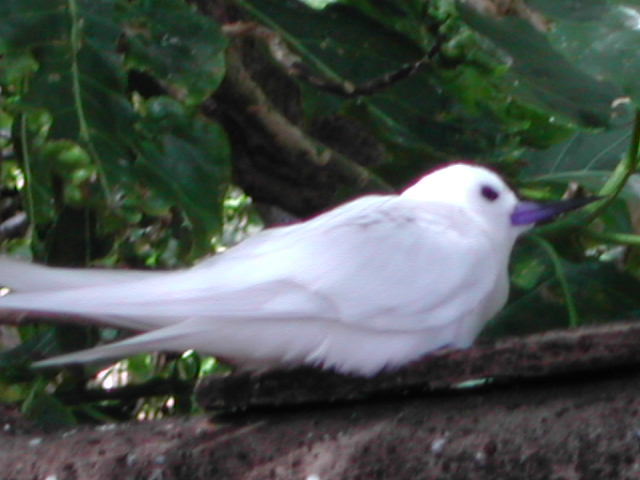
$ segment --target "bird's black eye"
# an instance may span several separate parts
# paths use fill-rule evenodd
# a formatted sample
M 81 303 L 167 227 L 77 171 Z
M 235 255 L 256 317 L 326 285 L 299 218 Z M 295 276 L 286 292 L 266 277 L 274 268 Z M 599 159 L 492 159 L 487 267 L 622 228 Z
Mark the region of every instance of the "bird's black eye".
M 492 202 L 499 198 L 499 193 L 493 188 L 489 186 L 485 185 L 486 186 L 482 186 L 481 193 L 484 198 Z

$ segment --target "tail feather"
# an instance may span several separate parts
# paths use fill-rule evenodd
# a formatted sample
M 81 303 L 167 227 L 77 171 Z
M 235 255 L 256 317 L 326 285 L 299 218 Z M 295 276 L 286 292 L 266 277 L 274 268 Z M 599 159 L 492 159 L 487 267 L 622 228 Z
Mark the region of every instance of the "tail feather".
M 70 364 L 104 362 L 143 353 L 158 351 L 166 351 L 181 352 L 192 348 L 202 353 L 231 359 L 240 364 L 249 362 L 257 368 L 264 368 L 266 363 L 276 365 L 289 360 L 299 364 L 310 350 L 315 350 L 323 341 L 325 336 L 322 332 L 325 321 L 313 319 L 300 321 L 286 320 L 276 318 L 255 320 L 251 319 L 225 319 L 197 318 L 134 336 L 121 341 L 81 351 L 54 357 L 32 364 L 40 368 Z M 297 335 L 291 335 L 292 329 L 311 330 L 313 335 L 306 335 L 304 331 Z
M 44 266 L 16 260 L 8 257 L 0 256 L 0 285 L 7 287 L 16 292 L 35 292 L 53 290 L 68 289 L 107 285 L 146 279 L 158 276 L 162 272 L 131 270 L 87 269 L 61 268 Z
M 180 332 L 171 327 L 167 327 L 109 344 L 54 357 L 33 363 L 32 366 L 36 368 L 44 368 L 71 364 L 94 363 L 104 363 L 139 354 L 157 351 L 183 351 L 188 350 L 186 338 L 190 336 L 192 332 Z
M 197 318 L 135 336 L 119 342 L 49 359 L 36 363 L 37 368 L 73 363 L 99 362 L 155 351 L 175 351 L 180 352 L 190 349 L 224 358 L 245 369 L 268 369 L 275 366 L 307 364 L 323 366 L 344 373 L 354 373 L 371 376 L 387 368 L 395 368 L 410 361 L 415 360 L 427 353 L 450 344 L 456 325 L 452 324 L 418 331 L 384 331 L 350 326 L 334 319 L 318 318 L 284 319 L 280 318 L 228 319 Z M 355 343 L 359 348 L 354 350 Z
M 0 298 L 0 309 L 71 315 L 87 318 L 112 319 L 116 325 L 137 329 L 158 328 L 181 322 L 194 317 L 227 317 L 248 318 L 277 316 L 289 318 L 325 316 L 330 317 L 335 314 L 335 306 L 326 298 L 294 282 L 285 280 L 275 280 L 245 287 L 214 288 L 207 283 L 212 281 L 200 272 L 196 275 L 181 273 L 168 273 L 148 280 L 124 282 L 112 282 L 108 284 L 77 288 L 23 292 L 12 292 Z M 219 281 L 215 275 L 213 281 Z

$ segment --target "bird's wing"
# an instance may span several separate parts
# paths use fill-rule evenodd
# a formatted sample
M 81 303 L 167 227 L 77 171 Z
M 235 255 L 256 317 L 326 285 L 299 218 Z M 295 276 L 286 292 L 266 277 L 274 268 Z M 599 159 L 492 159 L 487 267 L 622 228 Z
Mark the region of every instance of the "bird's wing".
M 509 251 L 494 243 L 484 224 L 465 210 L 448 204 L 434 202 L 426 203 L 395 196 L 367 196 L 299 225 L 268 231 L 245 242 L 222 255 L 205 261 L 191 272 L 221 271 L 232 285 L 258 285 L 268 279 L 286 279 L 319 299 L 312 309 L 302 309 L 298 312 L 301 317 L 318 317 L 322 308 L 331 307 L 333 316 L 341 321 L 364 327 L 385 330 L 414 330 L 455 321 L 475 310 L 494 292 L 497 283 L 505 279 Z M 278 306 L 295 314 L 299 306 L 274 296 L 271 313 L 276 313 Z M 299 297 L 303 306 L 305 297 Z
M 278 312 L 282 315 L 304 315 L 307 310 L 315 316 L 320 310 L 324 316 L 333 313 L 330 301 L 293 280 L 291 273 L 297 266 L 291 262 L 290 252 L 302 253 L 300 247 L 304 242 L 340 217 L 348 217 L 350 212 L 357 213 L 357 209 L 343 207 L 313 220 L 315 227 L 308 232 L 304 224 L 266 230 L 221 255 L 214 256 L 191 269 L 169 272 L 141 272 L 52 268 L 15 261 L 4 257 L 0 259 L 0 285 L 11 287 L 12 293 L 0 298 L 0 308 L 43 313 L 61 313 L 106 319 L 118 326 L 144 329 L 163 326 L 195 316 L 251 316 Z
M 355 201 L 301 224 L 266 231 L 191 269 L 129 280 L 118 279 L 85 287 L 11 294 L 0 299 L 0 308 L 62 312 L 86 316 L 122 318 L 121 326 L 126 326 L 128 318 L 141 318 L 159 327 L 194 317 L 210 318 L 222 317 L 253 318 L 329 318 L 374 329 L 410 330 L 453 320 L 455 316 L 473 308 L 492 288 L 498 271 L 505 267 L 493 257 L 487 237 L 474 220 L 462 210 L 443 204 L 426 204 L 393 196 L 369 196 Z M 85 271 L 77 270 L 79 284 Z
M 369 328 L 384 330 L 417 330 L 456 321 L 470 314 L 495 293 L 500 282 L 505 281 L 509 250 L 502 251 L 492 240 L 484 225 L 468 212 L 452 205 L 434 202 L 426 203 L 398 197 L 390 197 L 384 202 L 379 202 L 370 209 L 363 209 L 356 215 L 325 225 L 294 249 L 293 260 L 296 266 L 294 281 L 333 301 L 343 321 Z

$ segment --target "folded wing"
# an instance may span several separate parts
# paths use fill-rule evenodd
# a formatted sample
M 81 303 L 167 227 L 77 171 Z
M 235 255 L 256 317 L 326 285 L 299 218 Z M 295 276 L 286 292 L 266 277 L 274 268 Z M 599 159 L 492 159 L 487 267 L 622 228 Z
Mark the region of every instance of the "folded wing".
M 144 351 L 197 349 L 232 359 L 244 364 L 316 363 L 346 371 L 372 373 L 387 365 L 398 365 L 444 345 L 456 342 L 457 323 L 471 321 L 483 322 L 487 318 L 475 318 L 493 294 L 506 271 L 506 258 L 496 258 L 495 250 L 480 226 L 462 210 L 445 204 L 430 204 L 393 196 L 367 196 L 301 224 L 264 231 L 221 255 L 206 260 L 191 269 L 173 272 L 119 272 L 54 269 L 21 264 L 5 259 L 0 259 L 0 284 L 7 284 L 16 291 L 0 299 L 0 308 L 71 314 L 110 320 L 118 326 L 154 331 L 117 343 L 47 361 L 44 364 L 85 361 L 124 356 Z

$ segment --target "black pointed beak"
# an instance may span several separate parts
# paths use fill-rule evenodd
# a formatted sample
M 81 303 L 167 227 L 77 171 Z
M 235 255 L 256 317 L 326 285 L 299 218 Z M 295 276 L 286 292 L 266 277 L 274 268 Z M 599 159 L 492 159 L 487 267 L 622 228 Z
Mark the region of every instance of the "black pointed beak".
M 519 226 L 530 225 L 551 219 L 562 213 L 580 208 L 595 201 L 599 200 L 603 197 L 585 197 L 581 198 L 574 198 L 545 204 L 541 204 L 533 202 L 523 201 L 516 206 L 511 216 L 511 223 L 515 226 Z

